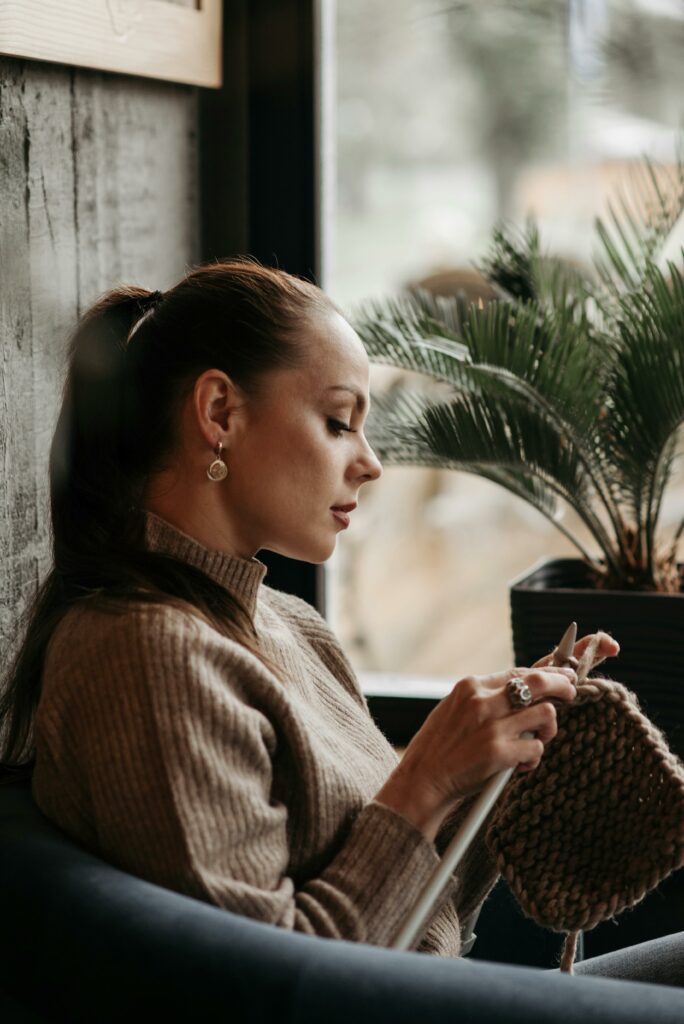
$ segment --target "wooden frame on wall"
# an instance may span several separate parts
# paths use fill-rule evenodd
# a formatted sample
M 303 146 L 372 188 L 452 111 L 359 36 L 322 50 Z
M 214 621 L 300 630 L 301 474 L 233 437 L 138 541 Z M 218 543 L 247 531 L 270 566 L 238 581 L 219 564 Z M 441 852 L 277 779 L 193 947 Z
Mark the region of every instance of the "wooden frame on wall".
M 169 0 L 0 0 L 0 54 L 162 79 L 215 88 L 221 87 L 222 0 L 194 0 L 192 7 Z

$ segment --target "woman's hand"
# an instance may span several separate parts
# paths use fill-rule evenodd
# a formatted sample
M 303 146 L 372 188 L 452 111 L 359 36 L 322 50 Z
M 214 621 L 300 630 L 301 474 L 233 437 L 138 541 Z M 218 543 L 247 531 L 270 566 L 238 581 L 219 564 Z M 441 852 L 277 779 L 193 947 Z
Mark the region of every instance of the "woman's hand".
M 535 768 L 540 762 L 545 746 L 557 733 L 556 712 L 550 698 L 572 701 L 575 695 L 575 671 L 569 668 L 535 667 L 511 669 L 490 675 L 466 677 L 455 684 L 451 692 L 434 708 L 409 744 L 400 763 L 375 798 L 398 811 L 415 823 L 428 838 L 434 838 L 441 822 L 462 799 L 480 790 L 491 776 L 502 769 L 520 766 L 524 770 Z M 514 677 L 522 677 L 532 691 L 533 703 L 525 709 L 511 708 L 505 686 Z M 525 731 L 537 733 L 535 738 L 520 738 Z
M 620 648 L 618 643 L 606 633 L 590 634 L 585 636 L 576 642 L 573 651 L 573 656 L 579 661 L 586 648 L 596 635 L 600 635 L 601 639 L 596 652 L 597 656 L 602 658 L 613 657 L 619 654 Z M 554 652 L 552 652 L 534 663 L 533 667 L 536 668 L 550 665 Z

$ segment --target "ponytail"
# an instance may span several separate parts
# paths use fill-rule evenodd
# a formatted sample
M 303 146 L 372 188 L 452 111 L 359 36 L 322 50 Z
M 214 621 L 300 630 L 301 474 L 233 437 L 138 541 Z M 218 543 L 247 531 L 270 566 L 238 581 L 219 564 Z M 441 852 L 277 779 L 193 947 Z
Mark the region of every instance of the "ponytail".
M 336 308 L 314 284 L 241 259 L 198 266 L 166 294 L 126 286 L 108 292 L 95 303 L 78 324 L 70 344 L 62 404 L 51 446 L 49 468 L 53 564 L 24 617 L 22 643 L 10 666 L 0 698 L 0 766 L 7 779 L 30 776 L 35 762 L 33 723 L 40 697 L 45 654 L 53 632 L 71 605 L 85 601 L 108 613 L 124 613 L 132 600 L 168 604 L 195 614 L 254 653 L 279 678 L 279 669 L 260 650 L 252 620 L 240 601 L 199 569 L 173 557 L 145 549 L 143 497 L 148 478 L 168 465 L 177 446 L 181 406 L 201 372 L 214 366 L 223 370 L 248 394 L 257 391 L 261 377 L 270 370 L 298 365 L 302 354 L 297 340 L 303 319 Z

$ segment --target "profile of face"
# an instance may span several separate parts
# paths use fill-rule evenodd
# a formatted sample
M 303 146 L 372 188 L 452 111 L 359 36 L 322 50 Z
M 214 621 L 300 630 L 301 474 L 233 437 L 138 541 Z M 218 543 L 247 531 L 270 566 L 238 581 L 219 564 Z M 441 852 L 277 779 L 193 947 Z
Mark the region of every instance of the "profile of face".
M 332 508 L 357 503 L 362 485 L 379 478 L 383 470 L 363 432 L 368 412 L 370 368 L 367 354 L 356 332 L 342 316 L 332 311 L 304 325 L 301 341 L 304 357 L 299 368 L 271 371 L 265 375 L 258 395 L 247 397 L 226 377 L 207 370 L 195 387 L 195 406 L 204 434 L 209 437 L 213 423 L 226 428 L 218 436 L 223 442 L 228 475 L 220 484 L 206 480 L 205 496 L 218 502 L 227 545 L 243 557 L 250 557 L 262 548 L 314 564 L 326 560 L 334 551 L 338 534 L 347 527 L 344 518 L 334 514 Z

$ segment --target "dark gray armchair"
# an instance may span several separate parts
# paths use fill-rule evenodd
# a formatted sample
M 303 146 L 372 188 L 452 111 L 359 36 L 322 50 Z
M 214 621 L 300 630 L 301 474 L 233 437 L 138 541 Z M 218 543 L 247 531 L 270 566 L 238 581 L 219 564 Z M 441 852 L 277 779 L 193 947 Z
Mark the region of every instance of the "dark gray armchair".
M 684 995 L 680 989 L 553 973 L 539 969 L 399 952 L 368 945 L 307 936 L 238 916 L 135 878 L 84 852 L 42 815 L 33 802 L 27 782 L 0 785 L 0 1014 L 3 1024 L 48 1021 L 94 1024 L 138 1019 L 166 1021 L 229 1021 L 233 1024 L 364 1024 L 465 1024 L 469 1022 L 614 1024 L 680 1024 L 684 1017 Z

